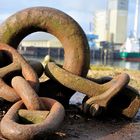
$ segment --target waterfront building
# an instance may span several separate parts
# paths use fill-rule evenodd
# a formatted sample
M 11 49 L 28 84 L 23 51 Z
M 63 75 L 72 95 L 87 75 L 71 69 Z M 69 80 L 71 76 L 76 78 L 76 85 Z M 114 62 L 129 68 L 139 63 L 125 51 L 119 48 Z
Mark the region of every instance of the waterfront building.
M 106 26 L 107 20 L 107 15 L 106 11 L 97 11 L 96 13 L 95 11 L 94 18 L 94 26 L 93 33 L 97 35 L 98 35 L 98 39 L 96 39 L 96 44 L 99 48 L 100 45 L 100 42 L 105 41 L 107 41 L 107 30 Z
M 62 57 L 64 56 L 64 52 L 61 42 L 56 38 L 54 37 L 49 40 L 33 40 L 29 39 L 27 40 L 23 40 L 20 44 L 18 48 L 18 50 L 21 54 L 25 55 L 40 56 L 45 56 L 46 54 L 54 56 L 54 57 L 58 56 Z M 98 36 L 93 34 L 86 34 L 90 49 L 93 51 L 95 48 L 96 50 L 95 40 L 96 38 L 97 40 Z
M 128 37 L 126 41 L 121 47 L 120 52 L 120 56 L 123 60 L 136 61 L 140 62 L 140 44 L 139 29 L 139 18 L 140 4 L 140 0 L 136 0 L 135 9 L 134 24 L 134 28 L 131 36 Z
M 109 42 L 113 44 L 115 44 L 115 46 L 119 45 L 119 46 L 124 43 L 127 37 L 127 29 L 128 11 L 128 0 L 108 0 L 107 6 L 106 10 L 102 11 L 99 11 L 95 12 L 94 17 L 94 34 L 97 34 L 99 37 L 97 41 L 97 43 L 102 42 L 102 41 Z
M 24 47 L 38 47 L 45 48 L 43 47 L 51 48 L 49 47 L 57 48 L 62 47 L 62 45 L 58 39 L 54 38 L 50 39 L 52 40 L 23 40 L 20 44 L 20 48 L 21 46 Z
M 108 8 L 107 6 L 108 20 L 107 26 L 108 34 L 108 39 L 106 39 L 110 42 L 114 42 L 112 43 L 116 44 L 120 45 L 124 43 L 127 37 L 127 28 L 128 12 L 128 0 L 108 0 Z
M 28 55 L 37 56 L 45 56 L 47 54 L 55 56 L 58 54 L 61 54 L 61 51 L 63 54 L 63 50 L 62 45 L 58 39 L 57 38 L 53 38 L 49 40 L 23 40 L 20 44 L 18 48 L 19 53 L 20 53 L 26 56 L 26 55 L 30 56 Z

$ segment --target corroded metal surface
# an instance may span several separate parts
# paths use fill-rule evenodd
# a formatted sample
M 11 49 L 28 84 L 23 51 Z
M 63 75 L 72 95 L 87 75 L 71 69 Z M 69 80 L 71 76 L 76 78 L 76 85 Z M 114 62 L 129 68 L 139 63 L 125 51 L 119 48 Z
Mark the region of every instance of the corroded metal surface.
M 16 101 L 20 100 L 20 98 L 16 93 L 14 89 L 8 85 L 0 78 L 0 97 L 8 101 L 12 102 L 16 102 Z
M 44 71 L 44 68 L 41 62 L 36 60 L 27 60 L 28 63 L 36 73 L 39 78 L 41 77 Z M 9 64 L 11 62 L 8 62 L 12 60 L 9 60 L 9 57 L 5 56 L 7 54 L 3 54 L 3 52 L 0 52 L 0 54 L 2 54 L 2 56 L 0 56 L 0 68 L 1 68 Z M 6 60 L 3 59 L 7 58 L 6 59 Z
M 41 100 L 45 106 L 47 111 L 48 109 L 50 112 L 46 119 L 42 122 L 37 124 L 19 124 L 18 110 L 23 109 L 24 109 L 24 106 L 22 101 L 19 101 L 12 106 L 3 118 L 0 125 L 1 127 L 1 132 L 4 137 L 9 139 L 10 140 L 19 140 L 20 137 L 20 140 L 28 140 L 39 139 L 47 137 L 47 134 L 51 133 L 59 127 L 62 122 L 64 118 L 64 113 L 65 115 L 64 109 L 62 105 L 56 101 L 52 99 L 46 98 L 41 98 Z
M 123 87 L 128 84 L 129 80 L 130 80 L 128 75 L 126 74 L 125 73 L 120 75 L 113 79 L 109 82 L 105 84 L 101 85 L 94 82 L 81 77 L 73 74 L 61 68 L 54 63 L 52 62 L 50 62 L 46 65 L 45 70 L 45 74 L 51 78 L 58 81 L 60 83 L 65 86 L 77 91 L 84 93 L 89 97 L 101 95 L 105 92 L 108 91 L 108 94 L 112 96 L 113 96 L 113 92 L 118 92 Z
M 60 11 L 52 8 L 44 7 L 36 7 L 30 8 L 18 12 L 7 19 L 0 27 L 0 42 L 7 43 L 5 44 L 0 44 L 0 97 L 13 102 L 18 101 L 9 110 L 3 118 L 0 125 L 2 135 L 7 139 L 16 140 L 30 140 L 47 138 L 47 134 L 54 132 L 61 123 L 63 121 L 65 113 L 64 108 L 58 101 L 60 101 L 64 105 L 68 104 L 70 98 L 76 90 L 87 95 L 84 99 L 82 108 L 85 113 L 89 113 L 94 116 L 107 112 L 113 113 L 117 113 L 129 118 L 133 118 L 136 114 L 140 106 L 140 96 L 137 90 L 128 85 L 130 79 L 128 74 L 123 73 L 114 78 L 105 77 L 98 80 L 85 78 L 89 67 L 89 60 L 90 56 L 89 52 L 89 48 L 86 36 L 81 28 L 71 17 Z M 45 73 L 50 79 L 41 83 L 40 90 L 39 87 L 39 77 L 43 74 L 44 68 L 40 62 L 39 63 L 32 61 L 28 62 L 15 50 L 24 37 L 36 31 L 42 31 L 50 33 L 57 37 L 64 47 L 64 65 L 60 67 L 53 62 L 48 62 L 45 67 Z M 38 97 L 40 96 L 49 96 L 54 99 Z M 14 48 L 10 48 L 7 44 L 13 46 Z M 51 93 L 46 95 L 46 91 Z M 23 77 L 17 75 L 20 73 Z M 39 95 L 35 94 L 39 91 Z
M 19 76 L 15 76 L 12 80 L 12 86 L 16 92 L 21 98 L 25 105 L 28 110 L 39 110 L 45 108 L 41 101 L 40 101 L 39 97 L 36 93 L 35 91 L 30 85 L 23 77 Z
M 8 101 L 14 102 L 18 100 L 19 100 L 19 98 L 11 87 L 4 82 L 2 78 L 3 78 L 15 71 L 19 71 L 19 70 L 21 71 L 23 76 L 37 92 L 39 89 L 39 82 L 38 78 L 36 74 L 29 64 L 26 61 L 16 50 L 9 46 L 5 44 L 0 44 L 0 51 L 2 51 L 8 55 L 11 60 L 11 62 L 10 64 L 0 68 L 0 86 L 1 84 L 0 93 L 0 97 L 1 97 L 7 100 Z
M 90 57 L 89 54 L 89 48 L 88 44 L 87 39 L 83 31 L 76 21 L 74 21 L 71 17 L 64 13 L 58 10 L 52 8 L 44 7 L 33 7 L 35 8 L 30 8 L 20 11 L 13 15 L 8 18 L 0 27 L 0 42 L 2 42 L 8 44 L 17 48 L 22 39 L 31 33 L 38 31 L 42 31 L 47 32 L 54 35 L 55 36 L 60 40 L 64 48 L 65 55 L 64 56 L 64 65 L 63 67 L 67 70 L 77 75 L 79 75 L 86 76 L 89 66 Z
M 34 110 L 20 109 L 18 112 L 19 118 L 20 116 L 20 121 L 24 124 L 35 124 L 43 122 L 47 117 L 49 115 L 50 111 L 38 110 Z
M 1 42 L 0 47 L 0 51 L 1 51 L 9 56 L 8 60 L 9 59 L 11 60 L 11 64 L 10 62 L 9 64 L 5 66 L 0 68 L 0 86 L 1 84 L 0 93 L 0 97 L 1 97 L 9 101 L 13 102 L 19 100 L 19 98 L 11 87 L 4 82 L 3 79 L 4 78 L 8 75 L 12 75 L 13 72 L 17 71 L 21 71 L 21 72 L 23 76 L 37 92 L 39 89 L 39 81 L 37 76 L 33 69 L 31 67 L 21 55 L 13 48 L 5 44 L 2 44 Z
M 107 111 L 110 113 L 108 114 L 112 114 L 112 112 L 117 115 L 117 114 L 121 114 L 128 118 L 134 118 L 139 109 L 140 105 L 140 96 L 139 91 L 134 88 L 131 86 L 128 85 L 126 86 L 121 90 L 119 92 L 110 102 L 108 106 Z M 108 82 L 113 79 L 110 77 L 103 77 L 99 79 L 88 78 L 91 80 L 100 84 L 104 84 Z M 86 96 L 85 102 L 88 98 Z
M 41 77 L 44 71 L 44 68 L 41 62 L 33 60 L 29 60 L 28 62 L 29 64 L 37 74 L 39 78 Z
M 98 99 L 100 96 L 95 97 L 97 98 L 92 97 L 88 99 L 84 102 L 83 103 L 83 110 L 86 112 L 90 111 L 90 114 L 96 115 L 96 113 L 99 114 L 98 112 L 99 108 L 97 108 L 100 103 L 101 100 L 104 99 L 104 102 L 107 103 L 106 106 L 105 111 L 109 114 L 113 113 L 113 114 L 118 116 L 120 115 L 129 118 L 133 118 L 135 116 L 139 109 L 140 105 L 140 96 L 138 91 L 132 87 L 128 86 L 127 86 L 125 87 L 119 91 L 118 92 L 111 100 L 108 100 L 108 102 L 105 101 L 107 101 L 106 98 L 102 98 L 102 99 L 98 100 Z M 105 106 L 100 106 L 103 107 Z M 103 109 L 105 108 L 100 108 Z M 102 96 L 103 96 L 102 94 L 101 98 Z
M 40 89 L 38 95 L 42 97 L 47 97 L 52 98 L 58 101 L 63 105 L 64 105 L 65 108 L 68 108 L 69 106 L 69 99 L 70 99 L 72 95 L 75 91 L 71 89 L 66 87 L 67 86 L 64 86 L 56 81 L 55 81 L 52 79 L 48 79 L 48 80 L 40 82 Z M 48 54 L 44 59 L 43 63 L 42 61 L 44 68 L 45 66 L 48 62 L 55 62 Z M 59 64 L 58 64 L 61 68 L 63 66 Z M 43 94 L 45 93 L 47 92 L 47 94 Z
M 23 101 L 19 101 L 13 105 L 2 119 L 1 122 L 1 127 L 0 125 L 2 135 L 6 138 L 13 140 L 17 140 L 20 138 L 21 140 L 34 139 L 46 138 L 48 133 L 50 133 L 54 131 L 60 124 L 64 118 L 65 113 L 64 110 L 63 106 L 55 100 L 47 98 L 39 98 L 35 91 L 28 82 L 23 77 L 19 76 L 15 76 L 12 80 L 12 86 L 16 93 L 22 100 Z M 25 108 L 29 109 L 27 110 L 19 110 Z
M 80 77 L 69 72 L 61 68 L 54 63 L 52 62 L 50 62 L 46 65 L 45 70 L 46 75 L 62 84 L 63 85 L 72 89 L 83 93 L 87 95 L 89 99 L 84 103 L 83 110 L 84 112 L 88 112 L 89 111 L 93 116 L 97 114 L 95 113 L 98 113 L 100 108 L 107 108 L 108 105 L 112 98 L 119 94 L 119 92 L 123 91 L 123 88 L 128 84 L 130 79 L 128 75 L 124 73 L 119 75 L 110 81 L 106 83 L 102 84 L 98 84 L 94 82 L 84 78 Z M 138 110 L 140 101 L 139 99 L 139 95 L 134 92 L 130 92 L 134 95 L 132 95 L 135 99 L 130 102 L 129 106 L 120 108 L 117 109 L 120 110 L 122 111 L 118 112 L 130 118 L 135 115 Z M 127 98 L 127 100 L 129 96 L 132 96 L 129 94 Z M 136 108 L 133 110 L 132 112 L 132 108 Z
M 2 42 L 10 45 L 16 48 L 22 40 L 25 37 L 30 34 L 34 32 L 41 31 L 47 32 L 57 37 L 60 41 L 61 42 L 64 49 L 64 63 L 63 68 L 74 74 L 86 77 L 87 72 L 89 68 L 90 60 L 90 54 L 88 42 L 85 33 L 76 21 L 66 14 L 56 9 L 45 7 L 35 7 L 26 9 L 23 10 L 18 12 L 11 16 L 5 21 L 1 24 L 0 29 L 0 42 Z M 69 89 L 69 94 L 70 94 L 67 100 L 76 92 Z M 65 90 L 61 91 L 63 97 L 65 95 L 68 90 L 68 88 L 65 92 Z
M 13 71 L 21 70 L 22 72 L 22 74 L 24 77 L 32 86 L 34 88 L 35 88 L 37 91 L 39 87 L 38 82 L 38 78 L 36 74 L 27 62 L 16 50 L 9 46 L 5 44 L 2 44 L 1 42 L 0 47 L 0 51 L 4 51 L 10 58 L 12 61 L 13 62 L 8 65 L 4 67 L 0 68 L 0 77 L 2 77 L 2 78 L 8 74 Z

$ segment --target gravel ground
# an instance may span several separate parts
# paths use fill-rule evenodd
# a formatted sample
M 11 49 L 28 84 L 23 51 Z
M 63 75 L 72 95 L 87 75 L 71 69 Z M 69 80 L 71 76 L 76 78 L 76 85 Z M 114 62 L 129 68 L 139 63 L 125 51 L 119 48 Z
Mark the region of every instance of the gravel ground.
M 75 111 L 72 111 L 68 112 L 68 116 L 66 117 L 63 125 L 60 132 L 64 135 L 58 138 L 60 139 L 69 140 L 112 140 L 139 140 L 140 138 L 140 110 L 137 114 L 136 117 L 132 120 L 128 120 L 121 118 L 111 118 L 109 117 L 97 119 L 89 118 L 78 113 L 78 109 L 77 108 L 77 112 L 75 108 Z M 73 103 L 75 102 L 74 98 L 77 99 L 78 99 L 79 94 L 77 92 L 77 95 L 74 95 L 73 99 L 71 99 L 72 104 Z M 75 103 L 77 104 L 78 103 L 79 105 L 81 98 L 79 98 L 79 101 Z

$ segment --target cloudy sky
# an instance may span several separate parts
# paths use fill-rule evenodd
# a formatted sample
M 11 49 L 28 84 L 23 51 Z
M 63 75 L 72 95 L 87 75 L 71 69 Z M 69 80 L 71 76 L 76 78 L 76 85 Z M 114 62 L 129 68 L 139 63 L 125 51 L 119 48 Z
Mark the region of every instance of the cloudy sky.
M 28 7 L 39 6 L 46 6 L 56 8 L 65 12 L 71 16 L 80 23 L 80 24 L 84 29 L 86 31 L 90 30 L 88 26 L 90 21 L 92 21 L 93 17 L 93 12 L 97 10 L 104 9 L 105 9 L 106 5 L 106 0 L 5 0 L 0 2 L 0 21 L 4 20 L 5 18 L 14 13 L 20 10 Z
M 90 26 L 89 28 L 90 22 L 93 22 L 93 13 L 96 11 L 101 10 L 105 10 L 106 8 L 106 6 L 107 0 L 3 0 L 3 1 L 1 0 L 0 5 L 0 22 L 4 21 L 6 18 L 20 10 L 25 8 L 37 6 L 46 6 L 56 8 L 66 13 L 75 19 L 81 26 L 84 30 L 85 32 L 89 32 L 90 30 Z M 129 20 L 132 20 L 134 15 L 134 4 L 135 0 L 129 0 L 131 4 L 129 4 Z M 131 30 L 133 29 L 133 22 L 128 22 L 128 29 Z

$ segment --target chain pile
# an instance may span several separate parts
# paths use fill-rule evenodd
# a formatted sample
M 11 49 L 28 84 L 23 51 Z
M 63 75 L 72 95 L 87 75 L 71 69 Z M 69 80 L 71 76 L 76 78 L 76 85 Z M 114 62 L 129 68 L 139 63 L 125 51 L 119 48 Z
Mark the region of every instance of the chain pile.
M 138 111 L 140 104 L 140 96 L 138 91 L 132 87 L 128 86 L 130 79 L 129 74 L 123 73 L 114 78 L 101 78 L 98 84 L 95 80 L 86 78 L 90 62 L 90 55 L 88 43 L 85 34 L 79 25 L 71 17 L 60 11 L 52 8 L 44 7 L 35 7 L 33 8 L 29 8 L 18 12 L 7 19 L 4 23 L 0 25 L 0 94 L 0 98 L 13 103 L 13 105 L 4 116 L 1 121 L 0 127 L 3 137 L 10 140 L 21 140 L 42 139 L 47 137 L 47 135 L 55 131 L 59 127 L 63 120 L 65 115 L 64 107 L 68 106 L 69 100 L 73 94 L 77 91 L 84 93 L 86 96 L 83 101 L 81 110 L 82 109 L 84 113 L 89 114 L 94 117 L 105 113 L 106 112 L 112 112 L 115 114 L 124 116 L 128 118 L 133 118 Z M 22 39 L 31 33 L 36 32 L 37 31 L 43 31 L 54 35 L 60 40 L 64 48 L 64 65 L 60 66 L 53 62 L 48 62 L 44 68 L 41 63 L 32 61 L 28 62 L 18 53 L 17 48 Z M 39 78 L 44 71 L 46 75 L 50 79 L 44 82 L 39 82 Z

